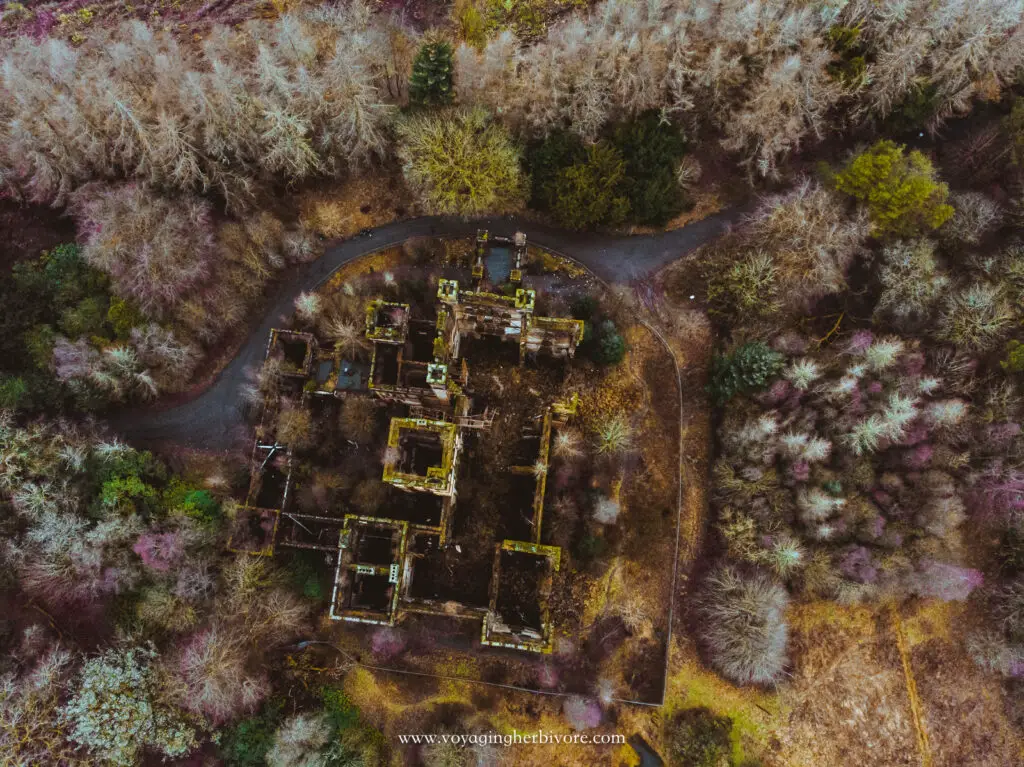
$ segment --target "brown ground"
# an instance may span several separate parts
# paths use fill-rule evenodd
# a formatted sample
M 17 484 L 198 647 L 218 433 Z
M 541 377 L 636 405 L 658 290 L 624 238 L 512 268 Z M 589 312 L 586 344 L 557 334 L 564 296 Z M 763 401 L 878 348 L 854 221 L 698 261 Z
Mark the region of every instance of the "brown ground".
M 40 251 L 51 248 L 62 243 L 73 241 L 75 234 L 73 222 L 58 211 L 46 206 L 36 205 L 22 205 L 9 200 L 0 200 L 0 273 L 5 273 L 15 262 L 38 256 Z

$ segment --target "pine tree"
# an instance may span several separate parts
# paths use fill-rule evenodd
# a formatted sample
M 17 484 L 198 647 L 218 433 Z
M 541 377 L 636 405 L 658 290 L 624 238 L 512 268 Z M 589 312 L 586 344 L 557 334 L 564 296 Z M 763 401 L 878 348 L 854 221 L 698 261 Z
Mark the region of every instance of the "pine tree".
M 410 101 L 413 105 L 423 107 L 442 106 L 452 103 L 454 94 L 453 87 L 453 53 L 451 45 L 446 42 L 425 43 L 415 57 L 408 88 Z

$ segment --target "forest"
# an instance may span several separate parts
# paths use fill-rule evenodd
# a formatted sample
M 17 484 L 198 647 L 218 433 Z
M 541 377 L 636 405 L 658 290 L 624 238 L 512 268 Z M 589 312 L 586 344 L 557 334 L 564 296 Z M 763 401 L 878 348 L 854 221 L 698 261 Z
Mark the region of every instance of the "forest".
M 647 764 L 651 758 L 686 767 L 822 764 L 1011 765 L 1024 753 L 1024 10 L 1021 0 L 162 0 L 5 0 L 0 8 L 0 758 L 3 765 L 354 765 Z M 449 630 L 421 616 L 376 630 L 330 623 L 332 569 L 316 551 L 266 558 L 232 545 L 265 469 L 287 468 L 301 514 L 341 508 L 380 522 L 397 502 L 378 469 L 396 461 L 384 419 L 432 414 L 366 398 L 316 399 L 321 364 L 382 381 L 366 311 L 375 300 L 421 313 L 396 370 L 438 364 L 489 407 L 447 419 L 495 418 L 497 436 L 468 436 L 452 541 L 412 553 L 428 562 L 431 600 L 455 582 L 452 550 L 475 551 L 459 587 L 484 606 L 493 545 L 524 540 L 562 552 L 558 574 L 538 587 L 555 626 L 544 656 L 526 659 L 480 645 L 480 628 Z M 520 350 L 519 367 L 474 338 L 461 359 L 425 340 L 448 317 L 433 299 L 452 278 L 505 307 L 534 290 L 540 319 L 583 321 L 577 356 L 556 364 Z M 544 748 L 399 744 L 398 733 L 508 732 L 624 733 L 633 745 Z M 265 358 L 265 323 L 321 339 L 305 382 Z M 531 245 L 499 280 L 469 238 L 497 221 Z M 556 401 L 579 394 L 579 420 L 547 426 L 541 458 L 528 468 L 506 436 L 533 432 Z M 528 483 L 545 515 L 514 536 L 502 512 Z M 284 403 L 268 428 L 266 402 Z

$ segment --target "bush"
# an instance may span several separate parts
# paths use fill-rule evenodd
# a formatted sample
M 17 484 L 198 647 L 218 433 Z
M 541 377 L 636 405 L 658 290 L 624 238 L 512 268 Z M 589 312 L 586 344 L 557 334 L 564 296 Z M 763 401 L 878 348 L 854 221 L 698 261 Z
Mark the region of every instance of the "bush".
M 1005 372 L 1017 374 L 1024 372 L 1024 344 L 1015 339 L 1008 342 L 1005 349 L 1006 353 L 1005 357 L 1000 361 L 1000 365 Z
M 570 228 L 581 229 L 597 225 L 619 225 L 625 220 L 629 212 L 629 200 L 623 193 L 623 185 L 626 178 L 626 166 L 622 154 L 613 146 L 600 142 L 587 148 L 586 159 L 560 171 L 554 180 L 552 193 L 552 212 L 559 223 Z
M 540 142 L 535 142 L 526 149 L 526 164 L 531 180 L 531 206 L 543 210 L 551 210 L 556 201 L 555 188 L 555 181 L 563 170 L 586 160 L 587 152 L 585 145 L 577 134 L 563 129 L 556 129 L 550 133 Z
M 158 681 L 150 665 L 156 653 L 146 648 L 135 647 L 123 650 L 111 650 L 84 663 L 79 684 L 63 710 L 64 716 L 72 725 L 71 739 L 86 747 L 97 757 L 116 765 L 133 765 L 144 748 L 151 748 L 168 757 L 181 757 L 195 746 L 195 733 L 172 711 L 159 703 L 155 696 Z
M 782 303 L 779 299 L 778 271 L 773 258 L 769 253 L 758 251 L 739 258 L 726 269 L 715 268 L 708 280 L 708 300 L 711 314 L 721 315 L 734 322 L 748 322 L 752 319 L 770 317 L 781 309 Z
M 396 127 L 399 142 L 398 153 L 406 180 L 427 213 L 469 215 L 514 210 L 520 206 L 525 192 L 525 182 L 519 160 L 519 153 L 506 128 L 494 121 L 485 110 L 475 108 L 466 110 L 452 109 L 435 114 L 414 115 L 399 121 Z
M 262 767 L 266 762 L 266 756 L 273 745 L 276 728 L 280 722 L 285 703 L 279 699 L 274 699 L 265 704 L 259 715 L 243 720 L 225 731 L 220 744 L 220 753 L 228 767 Z
M 923 326 L 930 318 L 933 307 L 948 286 L 949 279 L 940 269 L 934 255 L 935 248 L 931 240 L 922 239 L 911 241 L 898 241 L 884 248 L 882 252 L 882 264 L 877 273 L 882 288 L 875 310 L 875 319 L 888 319 L 901 330 L 910 331 Z
M 727 717 L 716 716 L 711 710 L 702 707 L 683 710 L 670 720 L 666 738 L 671 764 L 680 767 L 720 767 L 728 762 L 731 750 L 730 735 L 732 728 L 732 720 Z
M 935 179 L 935 171 L 930 161 L 916 149 L 904 156 L 904 147 L 888 140 L 882 140 L 866 151 L 856 156 L 834 177 L 836 189 L 866 204 L 876 236 L 900 236 L 909 237 L 937 228 L 953 215 L 953 208 L 946 203 L 949 188 Z
M 453 85 L 452 48 L 448 42 L 427 42 L 419 50 L 414 60 L 408 84 L 409 99 L 412 105 L 422 107 L 430 107 L 448 105 L 453 101 L 454 95 Z
M 948 294 L 937 323 L 937 334 L 939 338 L 973 351 L 987 351 L 994 347 L 1009 331 L 1014 320 L 1013 308 L 1001 287 L 985 283 L 973 283 Z
M 674 124 L 663 119 L 659 110 L 649 110 L 630 121 L 620 124 L 615 128 L 612 141 L 625 160 L 625 175 L 623 189 L 629 202 L 631 220 L 643 225 L 662 226 L 682 211 L 685 204 L 685 198 L 675 173 L 685 153 L 686 146 L 682 134 Z
M 703 620 L 702 637 L 708 648 L 712 664 L 726 677 L 739 684 L 770 684 L 782 675 L 786 660 L 787 626 L 784 617 L 789 598 L 784 588 L 762 573 L 744 575 L 732 567 L 724 566 L 713 572 L 706 581 L 700 607 Z
M 741 346 L 730 355 L 717 355 L 712 363 L 709 389 L 715 403 L 720 406 L 738 394 L 748 393 L 763 388 L 767 381 L 780 371 L 784 362 L 784 356 L 760 342 L 750 342 Z
M 626 350 L 626 343 L 612 319 L 606 319 L 597 324 L 597 330 L 592 336 L 587 345 L 588 356 L 599 364 L 608 365 L 618 364 L 624 358 Z

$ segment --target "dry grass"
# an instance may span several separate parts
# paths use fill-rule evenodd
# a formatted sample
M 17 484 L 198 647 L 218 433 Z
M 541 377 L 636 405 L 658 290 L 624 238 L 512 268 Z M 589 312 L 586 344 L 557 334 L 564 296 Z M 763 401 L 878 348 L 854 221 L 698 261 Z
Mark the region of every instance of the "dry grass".
M 350 237 L 365 228 L 377 227 L 395 220 L 399 217 L 397 209 L 409 209 L 411 201 L 402 184 L 387 176 L 373 174 L 357 177 L 333 187 L 320 188 L 302 193 L 299 198 L 300 219 L 305 226 L 330 239 Z
M 963 603 L 922 602 L 906 608 L 904 619 L 921 707 L 934 767 L 958 767 L 969 764 L 973 767 L 994 767 L 1020 763 L 1024 755 L 1024 741 L 1006 718 L 1001 685 L 997 679 L 984 673 L 970 660 L 964 649 L 964 631 L 976 622 Z
M 794 661 L 793 678 L 779 698 L 791 712 L 788 726 L 776 730 L 777 746 L 772 749 L 770 764 L 786 765 L 860 764 L 867 765 L 916 765 L 920 762 L 902 668 L 890 624 L 883 612 L 861 607 L 841 607 L 824 601 L 796 607 L 791 612 L 791 652 Z

